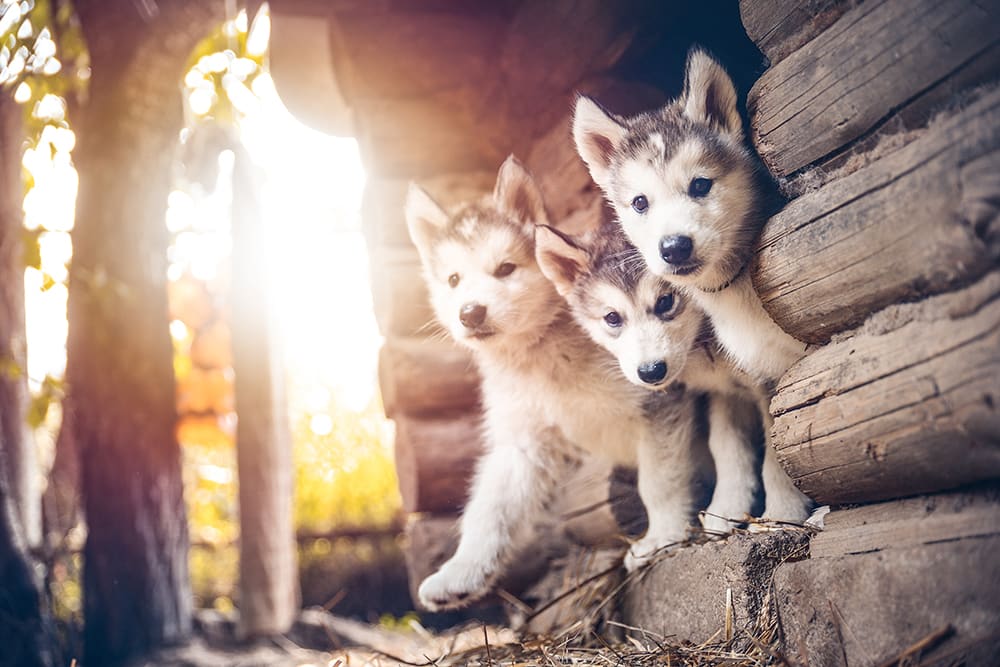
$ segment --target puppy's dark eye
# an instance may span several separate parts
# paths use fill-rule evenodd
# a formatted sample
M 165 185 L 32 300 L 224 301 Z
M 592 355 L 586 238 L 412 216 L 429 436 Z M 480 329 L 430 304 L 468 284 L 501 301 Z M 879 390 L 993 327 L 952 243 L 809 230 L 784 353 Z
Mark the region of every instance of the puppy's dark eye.
M 512 263 L 508 262 L 504 262 L 498 266 L 493 275 L 497 278 L 503 278 L 508 276 L 516 270 L 516 265 Z
M 647 198 L 643 195 L 638 195 L 632 200 L 631 205 L 634 210 L 639 213 L 644 213 L 648 209 L 649 205 Z
M 453 273 L 447 278 L 449 286 L 453 288 L 457 287 L 461 280 L 459 274 Z
M 654 305 L 654 314 L 661 319 L 668 319 L 676 309 L 677 301 L 674 294 L 669 293 L 660 296 Z
M 617 328 L 621 326 L 623 322 L 622 318 L 618 312 L 614 311 L 610 311 L 604 316 L 604 320 L 609 327 Z
M 714 182 L 707 178 L 698 177 L 691 180 L 689 187 L 689 196 L 696 198 L 700 198 L 706 196 L 710 191 Z

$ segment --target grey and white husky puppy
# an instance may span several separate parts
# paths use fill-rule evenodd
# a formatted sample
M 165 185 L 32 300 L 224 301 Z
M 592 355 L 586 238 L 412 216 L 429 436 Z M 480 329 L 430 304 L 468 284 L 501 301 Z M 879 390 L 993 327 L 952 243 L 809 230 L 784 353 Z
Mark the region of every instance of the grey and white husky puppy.
M 534 225 L 548 222 L 540 191 L 528 172 L 512 157 L 501 166 L 493 196 L 447 214 L 423 189 L 411 184 L 406 203 L 406 222 L 422 261 L 436 317 L 455 340 L 473 350 L 482 381 L 486 451 L 479 462 L 461 524 L 461 537 L 456 553 L 418 588 L 420 600 L 429 610 L 459 606 L 484 594 L 515 552 L 531 536 L 532 526 L 557 488 L 578 448 L 604 455 L 617 462 L 639 467 L 639 493 L 650 517 L 648 533 L 630 548 L 625 565 L 632 569 L 662 547 L 684 540 L 697 508 L 695 502 L 698 479 L 711 473 L 710 455 L 695 435 L 693 399 L 680 392 L 658 398 L 624 379 L 608 352 L 596 345 L 575 322 L 565 302 L 536 265 L 534 249 Z
M 760 422 L 758 403 L 750 378 L 717 352 L 717 346 L 703 311 L 686 294 L 646 269 L 640 256 L 616 224 L 602 225 L 582 244 L 545 225 L 536 228 L 536 258 L 542 270 L 569 304 L 576 319 L 592 338 L 615 356 L 623 373 L 633 384 L 659 391 L 678 382 L 693 391 L 708 394 L 708 445 L 715 466 L 716 480 L 711 502 L 702 516 L 702 525 L 710 532 L 728 534 L 751 512 L 760 490 L 760 454 L 756 435 Z
M 777 380 L 804 354 L 806 346 L 782 330 L 765 311 L 747 271 L 765 215 L 764 189 L 757 165 L 745 144 L 734 84 L 722 67 L 703 51 L 695 49 L 689 54 L 684 92 L 662 108 L 627 118 L 613 115 L 585 96 L 577 98 L 573 131 L 576 148 L 617 215 L 620 224 L 653 273 L 686 290 L 709 317 L 719 343 L 735 363 L 756 380 L 765 405 Z M 802 521 L 809 516 L 810 500 L 798 491 L 779 465 L 772 447 L 765 449 L 766 518 Z

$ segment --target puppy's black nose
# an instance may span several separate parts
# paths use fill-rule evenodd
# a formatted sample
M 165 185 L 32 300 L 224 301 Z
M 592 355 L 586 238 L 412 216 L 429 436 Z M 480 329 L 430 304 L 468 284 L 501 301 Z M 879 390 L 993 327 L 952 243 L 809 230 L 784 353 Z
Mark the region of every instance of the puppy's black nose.
M 467 303 L 460 308 L 460 322 L 467 328 L 474 329 L 481 325 L 485 320 L 487 310 L 485 306 L 477 303 Z
M 662 360 L 643 364 L 638 367 L 638 375 L 641 380 L 648 384 L 656 384 L 660 382 L 666 377 L 667 371 L 667 364 Z
M 659 249 L 661 257 L 667 264 L 682 264 L 686 262 L 691 258 L 693 247 L 693 242 L 690 237 L 678 235 L 662 237 L 659 243 Z

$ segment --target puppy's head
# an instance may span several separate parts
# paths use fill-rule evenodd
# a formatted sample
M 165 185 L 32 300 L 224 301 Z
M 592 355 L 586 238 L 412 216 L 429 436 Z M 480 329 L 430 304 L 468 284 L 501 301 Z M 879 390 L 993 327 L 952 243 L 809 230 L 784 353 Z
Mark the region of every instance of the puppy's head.
M 614 208 L 621 225 L 654 274 L 668 277 L 674 282 L 709 289 L 731 280 L 749 260 L 762 220 L 760 182 L 753 159 L 743 145 L 743 132 L 734 84 L 721 66 L 703 51 L 693 50 L 688 58 L 685 88 L 681 97 L 658 110 L 624 118 L 609 113 L 585 95 L 577 99 L 573 130 L 575 143 L 592 176 Z
M 512 155 L 501 165 L 493 195 L 480 203 L 464 205 L 450 215 L 418 186 L 411 184 L 406 203 L 406 218 L 410 235 L 420 254 L 434 310 L 439 321 L 456 340 L 475 349 L 521 343 L 538 336 L 553 317 L 558 297 L 537 266 L 534 256 L 534 225 L 549 222 L 540 191 L 531 176 Z
M 645 269 L 642 258 L 615 226 L 608 226 L 589 249 L 584 249 L 567 237 L 548 227 L 539 227 L 536 231 L 536 257 L 542 270 L 568 302 L 573 315 L 594 341 L 612 353 L 629 381 L 649 389 L 660 389 L 671 385 L 679 376 L 702 329 L 704 317 L 699 309 L 666 281 Z

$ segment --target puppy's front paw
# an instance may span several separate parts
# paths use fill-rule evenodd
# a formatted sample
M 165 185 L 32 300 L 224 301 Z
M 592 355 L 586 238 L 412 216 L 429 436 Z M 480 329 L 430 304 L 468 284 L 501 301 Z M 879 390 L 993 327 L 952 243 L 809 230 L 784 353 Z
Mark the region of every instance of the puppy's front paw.
M 723 509 L 714 508 L 710 505 L 704 512 L 700 513 L 699 518 L 703 528 L 707 533 L 714 534 L 720 537 L 728 536 L 732 531 L 741 525 L 742 521 L 731 520 L 726 517 L 737 518 Z
M 653 561 L 659 556 L 679 546 L 684 537 L 672 538 L 664 538 L 648 535 L 633 543 L 624 558 L 623 564 L 627 572 L 631 573 Z
M 483 596 L 489 589 L 489 577 L 485 569 L 477 565 L 449 560 L 437 572 L 424 580 L 419 587 L 418 594 L 421 604 L 431 611 L 437 611 L 461 607 Z

